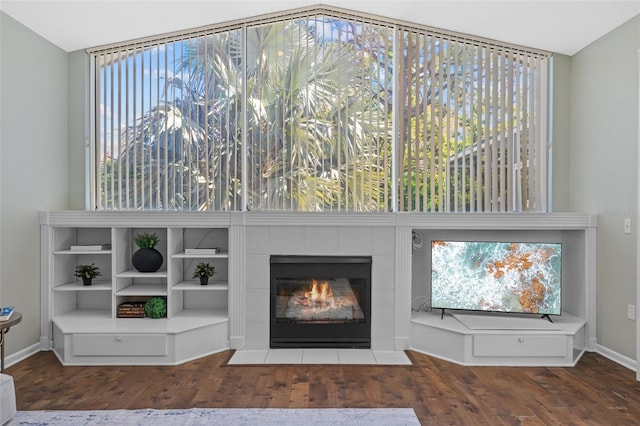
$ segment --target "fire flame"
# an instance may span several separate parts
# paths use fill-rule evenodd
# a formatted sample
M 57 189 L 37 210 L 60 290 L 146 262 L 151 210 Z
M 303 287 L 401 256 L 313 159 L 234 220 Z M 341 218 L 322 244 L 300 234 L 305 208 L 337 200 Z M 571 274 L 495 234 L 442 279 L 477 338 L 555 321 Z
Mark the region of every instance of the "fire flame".
M 304 292 L 304 297 L 312 303 L 310 304 L 321 305 L 329 305 L 333 306 L 334 303 L 333 292 L 327 281 L 320 283 L 315 279 L 312 279 L 312 283 L 309 289 Z

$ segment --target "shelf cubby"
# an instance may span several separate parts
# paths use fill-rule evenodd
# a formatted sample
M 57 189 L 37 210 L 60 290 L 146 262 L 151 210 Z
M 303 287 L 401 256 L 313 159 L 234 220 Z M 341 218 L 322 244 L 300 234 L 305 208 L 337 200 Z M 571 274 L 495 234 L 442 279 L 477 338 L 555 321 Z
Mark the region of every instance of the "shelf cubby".
M 47 270 L 45 282 L 49 291 L 52 347 L 63 364 L 127 364 L 148 363 L 148 356 L 156 357 L 155 362 L 172 364 L 229 347 L 228 289 L 229 225 L 203 226 L 202 216 L 189 225 L 176 224 L 194 221 L 194 216 L 177 214 L 169 216 L 149 214 L 123 213 L 116 215 L 91 212 L 43 213 L 43 246 L 47 250 L 42 265 Z M 163 264 L 157 272 L 139 272 L 132 265 L 131 258 L 138 249 L 134 238 L 141 233 L 156 233 L 160 239 L 155 248 L 163 255 Z M 125 302 L 144 302 L 152 297 L 164 297 L 167 301 L 167 317 L 162 319 L 144 318 L 118 318 L 118 306 Z M 77 264 L 95 264 L 102 273 L 87 287 L 81 280 L 73 275 Z M 217 270 L 207 286 L 191 277 L 198 262 L 210 262 Z M 217 253 L 187 253 L 188 249 L 216 247 Z M 143 342 L 154 342 L 150 350 Z M 173 221 L 163 222 L 168 216 Z

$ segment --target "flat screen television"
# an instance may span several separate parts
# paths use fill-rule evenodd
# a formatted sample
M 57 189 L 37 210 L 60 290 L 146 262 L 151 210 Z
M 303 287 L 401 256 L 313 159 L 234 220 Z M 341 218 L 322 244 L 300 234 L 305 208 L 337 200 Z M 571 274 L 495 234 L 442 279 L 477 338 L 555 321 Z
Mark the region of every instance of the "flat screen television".
M 459 241 L 434 240 L 431 244 L 431 305 L 433 309 L 443 309 L 495 312 L 540 314 L 545 316 L 552 315 L 561 315 L 562 277 L 562 245 L 558 243 L 523 242 Z

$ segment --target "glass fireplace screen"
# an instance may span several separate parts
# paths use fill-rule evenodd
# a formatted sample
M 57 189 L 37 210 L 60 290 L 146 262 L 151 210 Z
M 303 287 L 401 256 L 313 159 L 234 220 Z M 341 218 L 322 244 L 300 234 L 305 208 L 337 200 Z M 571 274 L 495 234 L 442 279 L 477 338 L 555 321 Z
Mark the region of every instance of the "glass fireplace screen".
M 371 340 L 371 257 L 351 256 L 295 256 L 275 255 L 271 257 L 270 273 L 271 277 L 270 312 L 270 348 L 295 347 L 334 347 L 369 348 Z
M 276 282 L 276 322 L 310 322 L 323 323 L 364 322 L 365 318 L 361 298 L 364 293 L 363 288 L 366 284 L 365 279 L 333 278 L 278 278 Z

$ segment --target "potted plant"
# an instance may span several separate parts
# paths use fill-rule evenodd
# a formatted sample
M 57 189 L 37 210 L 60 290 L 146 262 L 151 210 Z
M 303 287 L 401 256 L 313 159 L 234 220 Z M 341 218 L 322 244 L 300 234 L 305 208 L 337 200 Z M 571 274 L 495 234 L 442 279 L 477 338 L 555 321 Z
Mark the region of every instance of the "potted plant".
M 166 317 L 167 311 L 167 305 L 166 298 L 162 297 L 150 297 L 146 302 L 144 306 L 145 316 L 152 318 L 162 318 Z
M 132 264 L 137 271 L 141 272 L 156 272 L 163 265 L 163 256 L 155 247 L 159 241 L 158 234 L 145 232 L 135 236 L 134 240 L 139 249 L 132 255 Z
M 196 265 L 192 278 L 199 278 L 201 285 L 208 285 L 208 279 L 215 274 L 215 268 L 208 263 L 201 262 Z
M 101 275 L 99 268 L 93 263 L 90 265 L 86 264 L 82 264 L 76 265 L 75 269 L 74 276 L 81 278 L 83 282 L 83 285 L 92 285 L 92 279 L 96 277 Z

